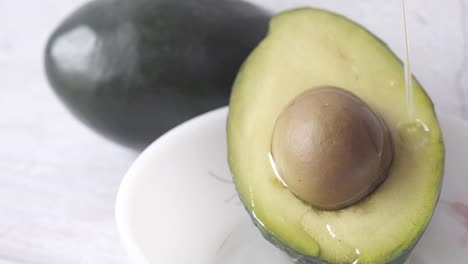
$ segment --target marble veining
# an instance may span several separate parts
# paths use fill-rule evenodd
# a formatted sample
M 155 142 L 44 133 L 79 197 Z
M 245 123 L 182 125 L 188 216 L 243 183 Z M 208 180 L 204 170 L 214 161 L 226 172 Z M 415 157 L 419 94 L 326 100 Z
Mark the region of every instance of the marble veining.
M 459 0 L 459 4 L 460 8 L 459 10 L 460 14 L 460 27 L 463 38 L 463 46 L 462 61 L 459 70 L 457 71 L 456 80 L 458 98 L 460 101 L 460 108 L 463 118 L 468 120 L 467 92 L 468 86 L 468 18 L 467 14 L 468 10 L 468 6 L 467 1 L 463 0 Z
M 462 223 L 464 227 L 465 231 L 461 236 L 459 239 L 459 244 L 461 247 L 468 248 L 468 205 L 463 203 L 464 202 L 453 202 L 451 205 L 452 208 L 456 213 L 462 220 Z

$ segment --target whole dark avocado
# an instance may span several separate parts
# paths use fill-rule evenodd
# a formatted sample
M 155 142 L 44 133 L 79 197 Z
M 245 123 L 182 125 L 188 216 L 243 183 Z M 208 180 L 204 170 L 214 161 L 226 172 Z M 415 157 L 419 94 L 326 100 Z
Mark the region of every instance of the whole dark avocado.
M 232 84 L 242 62 L 267 33 L 270 16 L 266 11 L 246 2 L 231 0 L 100 0 L 90 2 L 78 9 L 62 22 L 49 38 L 45 52 L 45 66 L 48 79 L 54 90 L 73 114 L 90 127 L 114 141 L 135 149 L 142 149 L 163 133 L 180 123 L 192 117 L 228 103 Z

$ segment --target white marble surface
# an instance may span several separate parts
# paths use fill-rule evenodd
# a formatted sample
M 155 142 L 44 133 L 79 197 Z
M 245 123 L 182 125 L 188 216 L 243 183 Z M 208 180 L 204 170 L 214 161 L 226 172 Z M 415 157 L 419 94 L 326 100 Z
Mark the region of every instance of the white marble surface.
M 42 53 L 47 36 L 61 19 L 84 1 L 80 0 L 15 0 L 0 0 L 0 234 L 0 264 L 11 263 L 55 264 L 70 263 L 129 263 L 116 232 L 113 214 L 115 195 L 122 176 L 137 154 L 103 139 L 71 117 L 49 88 L 43 74 Z M 408 0 L 414 71 L 434 100 L 437 110 L 468 119 L 468 15 L 468 0 L 448 0 L 442 1 Z M 340 11 L 354 18 L 379 34 L 399 55 L 403 55 L 403 43 L 401 37 L 401 15 L 398 11 L 399 1 L 382 1 L 370 0 L 364 1 L 256 0 L 272 9 L 279 10 L 297 5 L 314 3 Z

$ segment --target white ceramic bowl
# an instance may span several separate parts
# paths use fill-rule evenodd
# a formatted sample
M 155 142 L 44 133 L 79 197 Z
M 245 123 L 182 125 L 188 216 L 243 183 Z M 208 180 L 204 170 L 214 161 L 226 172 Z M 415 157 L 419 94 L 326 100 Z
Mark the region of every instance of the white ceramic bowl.
M 223 108 L 197 117 L 168 132 L 145 150 L 132 165 L 122 183 L 118 194 L 116 206 L 116 217 L 118 229 L 126 249 L 135 263 L 194 264 L 255 264 L 259 263 L 286 264 L 290 262 L 282 253 L 265 241 L 251 223 L 238 198 L 232 182 L 227 163 L 226 137 L 225 133 L 227 109 Z M 409 262 L 413 264 L 468 263 L 468 178 L 466 173 L 468 169 L 468 143 L 466 139 L 468 132 L 468 124 L 462 121 L 444 116 L 441 121 L 446 147 L 446 164 L 444 184 L 440 203 L 428 229 L 412 255 Z

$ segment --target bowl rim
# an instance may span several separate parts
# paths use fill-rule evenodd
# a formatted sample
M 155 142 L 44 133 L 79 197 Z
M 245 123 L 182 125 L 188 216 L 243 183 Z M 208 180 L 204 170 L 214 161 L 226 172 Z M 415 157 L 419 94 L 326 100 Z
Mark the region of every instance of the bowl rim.
M 227 105 L 219 108 L 212 110 L 192 118 L 171 129 L 158 138 L 143 150 L 132 163 L 124 175 L 118 188 L 114 209 L 114 215 L 118 234 L 126 252 L 135 263 L 150 263 L 143 252 L 137 245 L 136 241 L 132 234 L 128 217 L 128 207 L 127 200 L 130 194 L 129 187 L 138 177 L 137 171 L 146 164 L 151 161 L 162 145 L 172 138 L 177 138 L 185 134 L 186 130 L 190 130 L 196 127 L 204 126 L 207 123 L 211 122 L 218 117 L 227 115 L 228 109 Z

